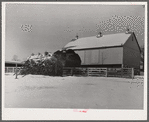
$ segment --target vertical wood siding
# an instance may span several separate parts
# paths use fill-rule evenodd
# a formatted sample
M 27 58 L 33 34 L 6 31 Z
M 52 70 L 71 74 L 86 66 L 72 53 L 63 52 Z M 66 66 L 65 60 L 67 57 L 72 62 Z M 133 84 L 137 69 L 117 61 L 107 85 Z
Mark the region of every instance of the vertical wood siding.
M 101 64 L 122 64 L 123 58 L 122 60 L 123 54 L 123 48 L 121 47 L 115 47 L 117 48 L 112 48 L 100 49 L 84 50 L 79 51 L 75 51 L 80 57 L 82 62 L 82 66 L 84 64 L 88 65 L 93 64 L 91 65 L 96 64 L 94 65 Z
M 119 47 L 115 48 L 110 48 L 102 49 L 104 50 L 100 51 L 100 55 L 102 55 L 100 57 L 102 61 L 103 64 L 122 64 L 123 54 L 123 48 L 122 47 Z
M 98 64 L 99 62 L 99 49 L 95 49 L 97 50 L 92 50 L 91 53 L 91 64 Z
M 124 55 L 123 62 L 125 66 L 133 67 L 136 68 L 140 68 L 140 61 L 141 57 L 138 45 L 137 44 L 135 37 L 132 35 L 127 41 L 124 45 Z
M 92 53 L 91 52 L 93 51 L 89 50 L 85 50 L 85 64 L 89 64 L 87 65 L 91 64 L 92 58 L 91 60 L 91 55 Z

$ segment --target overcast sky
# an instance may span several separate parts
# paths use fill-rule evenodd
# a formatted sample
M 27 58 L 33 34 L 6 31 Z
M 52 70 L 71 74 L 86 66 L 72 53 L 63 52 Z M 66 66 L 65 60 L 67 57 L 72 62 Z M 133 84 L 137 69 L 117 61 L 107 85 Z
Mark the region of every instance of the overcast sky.
M 8 61 L 12 61 L 13 55 L 17 55 L 20 60 L 22 60 L 27 57 L 32 53 L 38 54 L 38 52 L 43 53 L 46 51 L 52 52 L 52 53 L 65 46 L 71 39 L 75 38 L 75 37 L 78 32 L 79 38 L 83 37 L 94 36 L 101 30 L 104 34 L 116 33 L 125 32 L 126 27 L 129 27 L 131 31 L 134 31 L 137 37 L 140 46 L 144 44 L 144 18 L 145 10 L 142 5 L 137 6 L 137 5 L 107 5 L 61 5 L 55 4 L 57 5 L 51 4 L 6 4 L 6 11 L 5 15 L 6 19 L 6 23 L 5 30 L 6 28 L 5 37 L 5 59 Z M 25 30 L 27 26 L 28 30 Z

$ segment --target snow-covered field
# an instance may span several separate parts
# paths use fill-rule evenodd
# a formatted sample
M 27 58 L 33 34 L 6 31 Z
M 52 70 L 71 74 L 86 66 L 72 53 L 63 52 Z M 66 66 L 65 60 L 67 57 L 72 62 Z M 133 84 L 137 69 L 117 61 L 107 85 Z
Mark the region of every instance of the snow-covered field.
M 20 76 L 19 75 L 17 80 L 12 74 L 5 74 L 5 107 L 10 108 L 69 108 L 74 109 L 72 108 L 93 109 L 143 109 L 143 95 L 144 81 L 142 78 L 128 79 L 123 78 L 97 77 L 77 77 L 73 76 L 63 77 L 55 77 L 39 75 L 28 75 L 24 77 Z

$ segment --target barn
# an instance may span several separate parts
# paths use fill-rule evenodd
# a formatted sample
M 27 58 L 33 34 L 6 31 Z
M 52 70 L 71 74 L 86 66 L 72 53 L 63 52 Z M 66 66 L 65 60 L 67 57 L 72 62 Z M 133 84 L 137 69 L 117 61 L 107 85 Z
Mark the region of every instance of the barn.
M 141 50 L 134 32 L 131 32 L 127 31 L 124 33 L 118 33 L 114 34 L 104 35 L 100 32 L 98 35 L 90 37 L 80 38 L 76 37 L 78 38 L 72 40 L 67 44 L 65 45 L 63 49 L 66 50 L 71 49 L 73 50 L 80 56 L 81 60 L 81 66 L 84 67 L 97 67 L 116 68 L 134 68 L 135 70 L 135 75 L 136 73 L 139 74 L 140 72 L 140 65 L 141 53 L 140 55 Z

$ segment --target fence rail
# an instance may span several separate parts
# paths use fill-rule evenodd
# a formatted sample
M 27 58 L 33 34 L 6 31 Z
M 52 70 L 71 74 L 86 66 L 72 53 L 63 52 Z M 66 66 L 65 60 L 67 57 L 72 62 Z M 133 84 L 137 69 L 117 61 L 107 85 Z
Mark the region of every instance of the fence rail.
M 16 71 L 16 67 L 5 67 L 5 73 L 15 73 Z M 17 71 L 18 73 L 21 67 L 17 67 Z
M 97 68 L 93 67 L 95 68 L 89 67 L 64 67 L 63 70 L 63 76 L 91 76 L 106 77 L 119 77 L 130 78 L 134 78 L 134 69 L 132 68 Z M 16 69 L 16 67 L 5 67 L 5 73 L 15 73 Z M 19 72 L 21 68 L 22 67 L 17 67 L 17 72 Z
M 63 68 L 63 76 L 92 76 L 107 77 L 120 77 L 129 78 L 133 78 L 134 76 L 134 69 L 132 68 L 95 68 L 87 67 L 89 68 L 81 67 L 73 67 L 75 68 L 70 67 L 67 67 Z
M 88 68 L 88 74 L 86 75 L 91 76 L 106 76 L 107 74 L 107 68 Z

